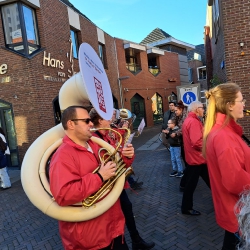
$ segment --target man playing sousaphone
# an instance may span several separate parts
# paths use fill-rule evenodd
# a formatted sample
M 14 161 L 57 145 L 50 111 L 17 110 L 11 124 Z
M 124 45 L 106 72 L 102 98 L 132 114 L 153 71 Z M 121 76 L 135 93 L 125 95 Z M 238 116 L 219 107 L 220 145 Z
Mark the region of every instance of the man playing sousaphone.
M 65 131 L 62 145 L 58 148 L 52 158 L 50 166 L 50 188 L 56 202 L 61 206 L 67 206 L 72 205 L 88 197 L 95 192 L 101 187 L 103 182 L 114 176 L 115 176 L 116 164 L 112 162 L 105 164 L 102 163 L 100 168 L 97 173 L 92 173 L 99 166 L 99 159 L 98 154 L 99 146 L 90 139 L 92 135 L 91 130 L 93 124 L 87 111 L 84 107 L 78 106 L 71 106 L 64 110 L 62 117 L 62 125 Z M 59 230 L 65 250 L 74 249 L 74 250 L 81 249 L 104 249 L 127 250 L 128 248 L 124 238 L 124 228 L 125 220 L 121 208 L 119 199 L 108 210 L 99 216 L 90 220 L 79 222 L 71 222 L 59 221 Z M 121 152 L 128 157 L 133 157 L 134 153 L 133 147 L 128 147 Z

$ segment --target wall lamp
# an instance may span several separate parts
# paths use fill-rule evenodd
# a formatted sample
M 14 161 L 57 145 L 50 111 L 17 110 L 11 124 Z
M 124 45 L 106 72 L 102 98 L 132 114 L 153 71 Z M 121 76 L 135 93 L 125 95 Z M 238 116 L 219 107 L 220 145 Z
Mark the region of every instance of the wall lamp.
M 239 42 L 240 47 L 243 48 L 244 44 L 243 40 L 242 42 Z
M 243 50 L 243 48 L 245 44 L 242 40 L 240 43 L 239 41 L 239 45 L 241 49 L 241 56 L 244 56 L 245 54 Z
M 124 91 L 127 92 L 130 90 L 128 88 L 124 88 Z
M 124 77 L 119 77 L 118 80 L 124 80 L 130 78 L 129 76 L 122 76 Z

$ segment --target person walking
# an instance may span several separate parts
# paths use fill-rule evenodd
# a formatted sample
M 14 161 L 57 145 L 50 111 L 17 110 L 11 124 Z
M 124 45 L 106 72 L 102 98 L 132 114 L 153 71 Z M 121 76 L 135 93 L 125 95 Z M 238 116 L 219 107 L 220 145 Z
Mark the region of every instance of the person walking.
M 177 135 L 176 130 L 177 132 L 179 128 L 176 124 L 176 120 L 174 119 L 170 119 L 168 122 L 169 133 L 165 135 L 169 143 L 170 147 L 170 151 L 172 166 L 173 170 L 170 174 L 169 176 L 171 177 L 175 177 L 180 178 L 183 176 L 183 168 L 181 158 L 181 147 L 180 136 Z
M 190 104 L 188 108 L 189 113 L 183 124 L 182 129 L 184 144 L 185 155 L 187 164 L 186 179 L 186 185 L 183 193 L 182 202 L 181 208 L 182 214 L 191 215 L 198 215 L 202 214 L 198 211 L 193 209 L 193 194 L 195 190 L 198 183 L 200 175 L 210 189 L 209 177 L 207 168 L 206 161 L 202 155 L 202 145 L 203 129 L 203 125 L 199 117 L 203 117 L 204 112 L 204 108 L 202 102 L 196 101 Z
M 132 242 L 132 249 L 135 250 L 146 249 L 150 249 L 155 246 L 155 242 L 147 242 L 140 236 L 135 223 L 135 217 L 133 213 L 133 209 L 131 201 L 130 201 L 125 189 L 128 187 L 126 182 L 125 186 L 120 196 L 120 201 L 122 210 L 125 217 L 125 222 L 129 232 Z M 89 113 L 90 116 L 95 128 L 101 129 L 92 134 L 102 139 L 107 142 L 114 147 L 117 147 L 119 139 L 115 133 L 109 130 L 104 130 L 105 128 L 109 129 L 112 121 L 109 121 L 101 118 L 100 116 L 94 108 L 92 108 Z M 128 158 L 125 154 L 121 154 L 122 158 L 127 166 L 131 166 L 135 156 Z M 121 129 L 117 128 L 111 128 L 119 133 L 123 136 L 122 147 L 124 146 L 124 137 L 126 130 Z M 129 143 L 126 147 L 127 150 L 134 147 Z
M 8 147 L 4 132 L 2 128 L 0 126 L 0 140 L 1 138 L 0 145 L 0 183 L 1 190 L 6 190 L 10 188 L 11 188 L 11 183 L 10 178 L 7 171 L 7 159 L 6 155 L 9 155 L 10 153 L 9 147 Z
M 237 236 L 239 225 L 234 210 L 235 205 L 239 199 L 240 195 L 250 184 L 250 160 L 249 162 L 250 149 L 246 143 L 242 140 L 243 128 L 238 124 L 238 120 L 244 117 L 243 111 L 245 106 L 245 100 L 242 95 L 240 87 L 236 83 L 228 82 L 217 86 L 207 91 L 205 95 L 208 100 L 207 115 L 204 130 L 204 138 L 203 153 L 207 161 L 211 184 L 212 195 L 215 211 L 216 221 L 219 226 L 225 230 L 222 250 L 235 250 L 239 240 Z

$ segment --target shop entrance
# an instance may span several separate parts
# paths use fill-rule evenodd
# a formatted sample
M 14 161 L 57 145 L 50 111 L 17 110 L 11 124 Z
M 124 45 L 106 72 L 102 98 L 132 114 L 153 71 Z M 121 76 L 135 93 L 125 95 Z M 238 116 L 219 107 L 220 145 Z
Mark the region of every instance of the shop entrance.
M 7 142 L 10 149 L 11 156 L 7 156 L 8 160 L 8 167 L 20 167 L 19 160 L 17 142 L 15 128 L 14 124 L 13 117 L 12 105 L 2 100 L 0 100 L 0 127 L 4 130 L 6 137 Z
M 145 107 L 144 98 L 139 95 L 140 94 L 135 94 L 131 100 L 130 102 L 131 108 L 131 112 L 135 114 L 136 116 L 136 118 L 133 124 L 133 129 L 137 129 L 140 124 L 143 117 L 146 123 L 145 114 Z

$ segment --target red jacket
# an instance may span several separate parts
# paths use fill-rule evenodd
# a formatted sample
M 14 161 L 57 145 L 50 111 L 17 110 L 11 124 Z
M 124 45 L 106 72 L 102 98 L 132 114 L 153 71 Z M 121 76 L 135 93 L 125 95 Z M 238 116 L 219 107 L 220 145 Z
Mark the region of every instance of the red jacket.
M 240 194 L 247 185 L 250 185 L 250 162 L 249 158 L 250 154 L 250 149 L 242 139 L 242 129 L 232 118 L 227 126 L 223 125 L 226 116 L 224 114 L 218 113 L 216 119 L 216 123 L 209 134 L 206 145 L 206 156 L 210 178 L 211 188 L 215 210 L 216 220 L 220 227 L 228 231 L 233 233 L 238 230 L 238 223 L 234 211 L 234 207 L 239 198 Z
M 63 143 L 57 150 L 52 159 L 50 166 L 50 185 L 51 191 L 57 203 L 61 206 L 66 206 L 71 205 L 83 200 L 90 195 L 97 191 L 102 186 L 102 181 L 98 175 L 91 173 L 98 167 L 98 152 L 99 146 L 90 140 L 88 142 L 94 153 L 89 152 L 86 148 L 76 144 L 66 136 L 63 139 Z M 120 205 L 120 199 L 108 210 L 103 214 L 96 218 L 91 220 L 80 222 L 67 222 L 59 221 L 59 227 L 60 233 L 64 247 L 67 250 L 71 249 L 78 250 L 92 249 L 94 250 L 106 247 L 111 243 L 113 239 L 120 235 L 124 235 L 124 230 L 125 220 Z
M 203 125 L 199 118 L 198 117 L 194 112 L 189 112 L 187 117 L 184 121 L 183 126 L 182 124 L 183 143 L 184 141 L 185 158 L 186 162 L 190 165 L 199 165 L 207 163 L 202 155 L 202 147 L 203 129 Z

